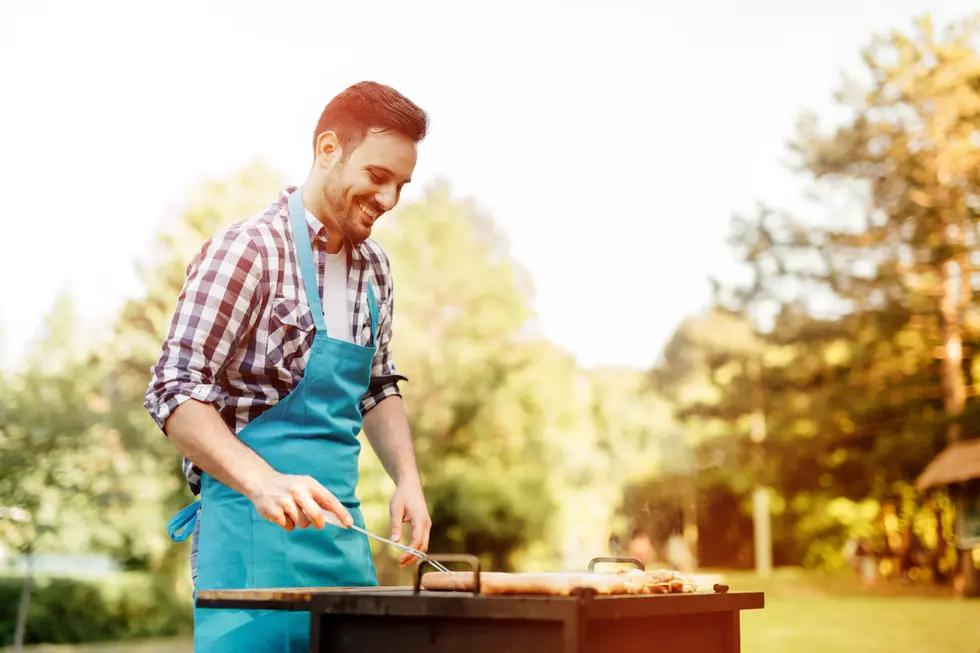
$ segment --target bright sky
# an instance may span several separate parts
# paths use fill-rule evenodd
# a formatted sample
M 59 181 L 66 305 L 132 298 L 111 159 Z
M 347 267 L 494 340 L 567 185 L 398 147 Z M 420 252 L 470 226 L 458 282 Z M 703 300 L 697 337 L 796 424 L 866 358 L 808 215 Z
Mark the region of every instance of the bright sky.
M 423 147 L 409 202 L 434 178 L 447 177 L 458 195 L 472 196 L 500 225 L 534 281 L 539 321 L 546 334 L 576 355 L 582 364 L 650 365 L 681 318 L 705 305 L 708 271 L 723 269 L 728 218 L 762 200 L 793 206 L 801 197 L 799 185 L 783 167 L 785 142 L 801 109 L 826 109 L 842 70 L 857 65 L 859 51 L 875 31 L 910 28 L 912 18 L 930 8 L 939 26 L 977 9 L 976 0 L 740 0 L 517 2 L 423 2 L 229 1 L 183 0 L 164 3 L 32 0 L 0 3 L 0 201 L 5 212 L 0 250 L 0 354 L 7 363 L 28 343 L 61 287 L 70 287 L 89 328 L 104 324 L 127 295 L 139 293 L 133 262 L 147 252 L 151 237 L 197 179 L 224 177 L 257 156 L 298 183 L 308 170 L 310 135 L 324 103 L 350 83 L 368 78 L 395 86 L 430 112 L 433 128 Z

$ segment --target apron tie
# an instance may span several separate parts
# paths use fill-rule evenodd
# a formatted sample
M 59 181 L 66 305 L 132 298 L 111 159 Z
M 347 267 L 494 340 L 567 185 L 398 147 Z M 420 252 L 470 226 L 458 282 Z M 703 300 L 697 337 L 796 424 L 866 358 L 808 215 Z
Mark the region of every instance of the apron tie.
M 193 527 L 196 522 L 198 514 L 201 508 L 201 500 L 195 500 L 172 517 L 167 524 L 167 529 L 171 539 L 175 542 L 182 542 L 186 540 L 194 530 Z

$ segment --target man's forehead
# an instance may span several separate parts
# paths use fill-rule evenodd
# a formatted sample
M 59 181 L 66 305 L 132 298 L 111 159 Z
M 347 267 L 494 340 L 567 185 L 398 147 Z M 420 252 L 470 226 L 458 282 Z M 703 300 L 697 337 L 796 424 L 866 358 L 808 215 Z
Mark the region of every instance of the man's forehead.
M 411 139 L 396 132 L 385 132 L 369 131 L 351 155 L 351 159 L 355 160 L 364 165 L 374 165 L 386 168 L 393 173 L 403 175 L 410 175 L 414 167 L 417 156 L 417 144 Z

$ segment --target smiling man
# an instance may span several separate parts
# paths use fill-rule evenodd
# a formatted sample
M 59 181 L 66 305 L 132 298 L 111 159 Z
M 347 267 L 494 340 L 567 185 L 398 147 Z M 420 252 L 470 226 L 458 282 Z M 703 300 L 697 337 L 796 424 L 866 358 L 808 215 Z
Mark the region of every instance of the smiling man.
M 399 540 L 403 523 L 411 523 L 411 546 L 426 551 L 431 523 L 423 495 L 408 424 L 397 384 L 402 379 L 391 359 L 393 285 L 387 256 L 369 237 L 375 222 L 396 206 L 403 186 L 410 181 L 429 119 L 421 109 L 391 87 L 365 81 L 348 88 L 325 106 L 313 136 L 313 164 L 301 188 L 286 187 L 268 208 L 213 235 L 192 261 L 146 395 L 146 408 L 184 457 L 184 471 L 192 492 L 201 496 L 173 518 L 167 528 L 177 542 L 192 534 L 191 567 L 196 589 L 377 585 L 368 539 L 354 530 L 325 525 L 324 511 L 331 511 L 345 524 L 364 525 L 356 493 L 361 429 L 397 487 L 390 503 L 392 539 Z M 309 618 L 307 614 L 195 609 L 195 651 L 308 651 Z

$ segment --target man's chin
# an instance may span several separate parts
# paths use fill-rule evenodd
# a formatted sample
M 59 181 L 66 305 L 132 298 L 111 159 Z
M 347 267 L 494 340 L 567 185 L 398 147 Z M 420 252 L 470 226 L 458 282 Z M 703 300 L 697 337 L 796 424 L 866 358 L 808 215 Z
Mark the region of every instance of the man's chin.
M 369 238 L 371 235 L 372 231 L 371 227 L 358 224 L 356 227 L 346 230 L 345 236 L 355 245 L 359 245 Z

